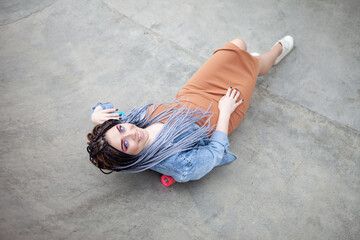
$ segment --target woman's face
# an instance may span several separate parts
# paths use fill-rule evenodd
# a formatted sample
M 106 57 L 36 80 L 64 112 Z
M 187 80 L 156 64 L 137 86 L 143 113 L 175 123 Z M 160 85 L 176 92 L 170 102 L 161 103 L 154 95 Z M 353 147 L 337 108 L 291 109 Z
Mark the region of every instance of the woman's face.
M 144 149 L 149 145 L 149 135 L 147 131 L 132 124 L 128 123 L 122 123 L 124 124 L 119 124 L 113 127 L 106 132 L 105 137 L 109 144 L 114 147 L 120 151 L 130 155 L 136 155 Z

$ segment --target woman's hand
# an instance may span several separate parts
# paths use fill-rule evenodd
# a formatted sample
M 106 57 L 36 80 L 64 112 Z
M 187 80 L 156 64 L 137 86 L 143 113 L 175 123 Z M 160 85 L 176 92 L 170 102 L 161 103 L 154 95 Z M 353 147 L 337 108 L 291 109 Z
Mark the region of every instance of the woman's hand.
M 216 130 L 219 131 L 223 132 L 226 134 L 228 134 L 229 123 L 231 114 L 235 111 L 235 109 L 245 100 L 241 99 L 241 100 L 237 102 L 237 98 L 238 99 L 240 95 L 240 91 L 236 89 L 233 89 L 230 87 L 227 92 L 220 100 L 218 104 L 218 107 L 220 111 L 218 119 L 217 124 Z
M 244 99 L 241 99 L 241 100 L 237 102 L 238 99 L 240 95 L 240 91 L 236 89 L 232 89 L 231 86 L 227 91 L 227 92 L 220 100 L 218 104 L 218 107 L 220 111 L 220 114 L 225 114 L 223 115 L 229 116 L 233 113 L 238 106 L 243 103 Z
M 96 125 L 101 124 L 106 121 L 110 119 L 120 119 L 118 118 L 122 115 L 121 114 L 117 113 L 114 113 L 119 109 L 111 108 L 113 109 L 108 109 L 102 110 L 104 109 L 100 106 L 97 106 L 94 110 L 94 111 L 91 117 L 92 122 Z

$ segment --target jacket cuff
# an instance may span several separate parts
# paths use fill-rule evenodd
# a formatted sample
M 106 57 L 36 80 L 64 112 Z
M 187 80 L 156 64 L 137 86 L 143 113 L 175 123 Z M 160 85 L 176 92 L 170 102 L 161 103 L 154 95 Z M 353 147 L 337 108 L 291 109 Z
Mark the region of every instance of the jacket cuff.
M 229 149 L 230 145 L 228 137 L 228 135 L 221 131 L 214 131 L 211 137 L 210 136 L 210 140 L 218 142 L 223 145 L 224 145 L 224 146 L 227 152 Z

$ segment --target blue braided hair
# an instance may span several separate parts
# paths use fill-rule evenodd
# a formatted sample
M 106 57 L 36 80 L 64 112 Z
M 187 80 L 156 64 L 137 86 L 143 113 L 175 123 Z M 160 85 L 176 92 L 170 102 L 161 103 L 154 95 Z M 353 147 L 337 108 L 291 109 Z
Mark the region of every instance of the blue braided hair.
M 175 101 L 175 105 L 153 116 L 154 112 L 163 104 L 156 105 L 152 104 L 148 104 L 132 110 L 128 115 L 124 116 L 119 120 L 109 120 L 100 125 L 95 126 L 92 133 L 88 133 L 88 145 L 87 150 L 89 154 L 90 161 L 104 173 L 103 169 L 114 171 L 134 173 L 140 172 L 148 169 L 152 167 L 171 156 L 180 152 L 187 151 L 196 148 L 199 141 L 207 139 L 213 129 L 210 124 L 210 119 L 212 115 L 210 111 L 210 106 L 205 112 L 198 107 L 193 109 L 186 104 L 179 107 L 179 101 Z M 105 134 L 109 129 L 118 124 L 125 123 L 130 123 L 142 128 L 146 128 L 152 124 L 167 119 L 158 135 L 150 145 L 139 153 L 135 155 L 130 155 L 120 151 L 111 145 L 106 141 Z M 149 115 L 145 114 L 151 105 L 155 106 Z M 199 123 L 205 118 L 205 124 Z M 186 137 L 179 138 L 181 135 Z

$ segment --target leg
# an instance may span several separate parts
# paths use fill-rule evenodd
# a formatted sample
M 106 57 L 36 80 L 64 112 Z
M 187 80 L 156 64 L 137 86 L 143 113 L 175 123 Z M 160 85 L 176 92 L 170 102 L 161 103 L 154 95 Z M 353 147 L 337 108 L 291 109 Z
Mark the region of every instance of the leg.
M 261 76 L 266 74 L 271 68 L 274 65 L 275 61 L 277 58 L 282 52 L 282 45 L 279 43 L 278 43 L 269 51 L 265 53 L 255 57 L 258 58 L 259 62 L 259 67 L 258 76 Z
M 258 76 L 260 76 L 264 75 L 270 70 L 272 66 L 277 64 L 293 49 L 294 45 L 294 38 L 291 36 L 287 35 L 281 39 L 273 46 L 271 50 L 259 56 L 255 56 L 259 59 L 259 67 Z
M 264 75 L 270 70 L 278 56 L 281 54 L 282 50 L 282 46 L 278 43 L 269 51 L 259 56 L 255 57 L 259 59 L 259 67 L 258 76 L 260 76 Z M 238 38 L 231 41 L 231 43 L 232 43 L 241 49 L 245 51 L 247 51 L 247 47 L 245 42 L 244 41 L 244 40 Z
M 235 39 L 230 42 L 232 43 L 241 49 L 245 51 L 247 51 L 247 47 L 245 42 L 243 41 L 245 40 L 239 39 Z

